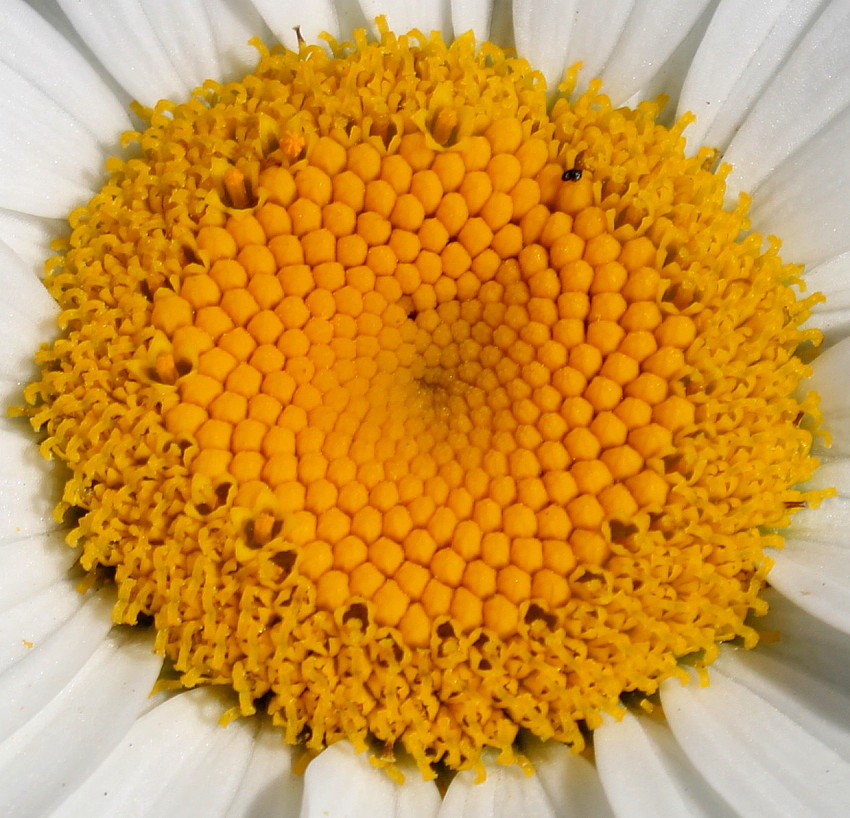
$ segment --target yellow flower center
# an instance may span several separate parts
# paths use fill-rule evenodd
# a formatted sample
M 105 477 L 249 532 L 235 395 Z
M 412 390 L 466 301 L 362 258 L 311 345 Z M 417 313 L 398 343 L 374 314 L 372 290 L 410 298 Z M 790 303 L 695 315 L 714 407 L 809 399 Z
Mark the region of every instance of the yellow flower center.
M 110 160 L 106 187 L 71 217 L 72 235 L 52 264 L 47 284 L 61 306 L 62 338 L 40 352 L 42 379 L 27 389 L 33 425 L 47 434 L 41 449 L 71 467 L 60 512 L 78 510 L 70 542 L 81 547 L 83 568 L 114 567 L 119 624 L 153 616 L 159 650 L 173 661 L 184 685 L 228 683 L 237 691 L 243 715 L 262 705 L 285 730 L 286 740 L 318 749 L 342 738 L 407 748 L 427 775 L 437 762 L 458 770 L 478 763 L 485 747 L 510 751 L 520 729 L 575 745 L 628 691 L 651 695 L 689 653 L 710 661 L 720 640 L 758 638 L 744 618 L 765 608 L 757 597 L 790 511 L 819 497 L 793 488 L 815 469 L 803 415 L 816 416 L 814 397 L 794 397 L 807 368 L 798 354 L 818 337 L 799 328 L 814 299 L 795 299 L 796 275 L 758 235 L 747 235 L 746 202 L 728 213 L 713 151 L 684 155 L 683 120 L 670 130 L 656 123 L 660 102 L 614 110 L 597 83 L 570 104 L 571 74 L 550 112 L 541 75 L 489 43 L 393 36 L 383 28 L 380 41 L 264 53 L 257 70 L 236 84 L 206 83 L 188 103 L 141 112 L 149 123 L 132 158 Z

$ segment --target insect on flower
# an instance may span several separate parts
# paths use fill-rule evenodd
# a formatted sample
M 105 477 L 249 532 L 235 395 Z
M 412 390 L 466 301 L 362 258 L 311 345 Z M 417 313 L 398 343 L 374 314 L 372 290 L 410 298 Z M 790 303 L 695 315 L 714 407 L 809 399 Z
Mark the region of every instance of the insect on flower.
M 575 157 L 572 168 L 565 170 L 561 177 L 562 181 L 580 181 L 585 170 L 583 159 L 584 155 L 584 151 L 580 151 Z

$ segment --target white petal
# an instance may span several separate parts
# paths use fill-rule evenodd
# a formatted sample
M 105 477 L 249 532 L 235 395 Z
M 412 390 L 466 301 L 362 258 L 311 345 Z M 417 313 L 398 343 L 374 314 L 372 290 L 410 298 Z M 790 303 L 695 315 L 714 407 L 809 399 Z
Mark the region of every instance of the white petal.
M 818 509 L 802 509 L 795 514 L 792 525 L 785 533 L 785 548 L 771 552 L 774 562 L 770 575 L 770 582 L 777 590 L 804 610 L 841 630 L 850 633 L 850 546 L 844 533 L 850 525 L 850 459 L 842 457 L 823 463 L 807 485 L 811 488 L 836 487 L 838 496 L 825 499 Z
M 760 646 L 758 650 L 747 650 L 730 647 L 723 649 L 714 666 L 725 675 L 752 691 L 779 710 L 842 757 L 845 762 L 850 761 L 850 692 L 845 684 L 835 686 L 819 677 L 815 668 L 792 661 L 783 661 L 782 656 L 763 649 L 770 646 Z M 844 651 L 844 660 L 849 660 L 850 656 Z
M 33 593 L 41 590 L 66 577 L 70 567 L 77 559 L 78 553 L 63 542 L 63 531 L 58 530 L 45 534 L 32 536 L 0 545 L 0 611 L 11 607 Z
M 573 17 L 572 27 L 563 57 L 563 65 L 566 69 L 581 60 L 582 68 L 577 89 L 580 93 L 586 89 L 591 79 L 603 75 L 605 66 L 614 52 L 616 45 L 626 28 L 637 0 L 578 0 Z M 605 92 L 617 95 L 620 90 L 606 81 Z
M 569 66 L 566 60 L 567 51 L 572 35 L 578 0 L 514 0 L 513 9 L 514 38 L 519 56 L 526 58 L 535 69 L 542 72 L 550 89 L 554 89 L 563 79 L 565 71 Z
M 253 742 L 253 751 L 238 792 L 226 811 L 227 818 L 298 818 L 303 796 L 303 777 L 291 772 L 291 752 L 283 745 L 281 729 L 262 724 Z
M 182 99 L 207 78 L 220 78 L 222 70 L 219 62 L 215 37 L 203 4 L 197 0 L 174 0 L 163 4 L 155 0 L 90 0 L 84 4 L 69 0 L 58 0 L 59 4 L 77 31 L 95 55 L 121 86 L 134 98 L 147 105 L 153 105 L 161 98 Z
M 0 359 L 0 380 L 22 385 L 32 379 L 37 372 L 34 362 L 35 353 L 41 343 L 52 339 L 56 333 L 56 317 L 58 313 L 58 306 L 38 278 L 9 247 L 0 240 L 0 285 L 3 289 L 4 296 L 0 303 L 0 346 L 3 350 L 3 355 Z M 7 387 L 0 387 L 0 399 L 8 405 L 16 398 L 20 390 L 12 390 Z
M 770 605 L 769 612 L 754 623 L 761 631 L 772 631 L 779 636 L 778 640 L 764 640 L 759 644 L 758 652 L 777 657 L 780 661 L 804 667 L 823 681 L 846 690 L 848 659 L 850 655 L 850 634 L 837 630 L 821 620 L 810 615 L 785 598 L 772 588 L 767 588 L 762 596 Z
M 202 688 L 177 695 L 138 719 L 114 749 L 93 773 L 54 813 L 54 817 L 74 818 L 78 815 L 131 818 L 188 815 L 211 816 L 222 815 L 238 788 L 250 757 L 253 731 L 247 723 L 236 722 L 224 728 L 217 722 L 225 709 L 221 699 L 213 690 Z
M 325 750 L 308 765 L 304 778 L 304 793 L 300 818 L 359 818 L 366 815 L 376 818 L 396 818 L 436 816 L 440 801 L 435 783 L 424 781 L 414 768 L 406 772 L 406 782 L 402 785 L 395 784 L 387 774 L 371 765 L 365 753 L 357 753 L 349 742 L 341 741 Z
M 689 64 L 692 55 L 688 35 L 696 27 L 711 0 L 691 0 L 685 4 L 677 0 L 637 0 L 630 16 L 602 72 L 603 88 L 615 105 L 622 104 L 640 89 L 648 98 L 656 94 L 652 85 L 655 77 L 673 61 L 677 71 L 680 61 L 675 57 L 686 41 L 689 47 L 680 55 L 685 66 Z M 666 84 L 660 90 L 668 94 L 678 90 Z M 680 79 L 673 70 L 670 77 L 677 83 Z
M 589 815 L 595 818 L 612 818 L 613 814 L 601 785 L 597 770 L 587 759 L 570 751 L 565 745 L 552 741 L 543 743 L 535 740 L 524 743 L 523 749 L 534 767 L 549 801 L 559 818 L 584 818 Z
M 850 549 L 845 545 L 817 542 L 796 534 L 786 539 L 785 548 L 773 555 L 775 561 L 770 573 L 770 581 L 777 590 L 809 613 L 850 634 Z
M 795 536 L 787 538 L 785 548 L 774 555 L 775 562 L 770 575 L 771 582 L 777 590 L 811 614 L 850 634 L 850 548 L 838 544 L 814 542 Z
M 127 112 L 103 80 L 76 50 L 41 16 L 21 0 L 7 0 L 4 4 L 4 23 L 0 30 L 0 61 L 52 100 L 103 146 L 115 146 L 120 132 L 130 127 Z M 52 134 L 53 138 L 61 143 L 62 134 Z
M 34 436 L 26 435 L 25 421 L 0 418 L 0 508 L 0 543 L 51 530 L 57 527 L 52 515 L 53 509 L 61 496 L 59 470 L 40 456 Z
M 850 339 L 846 339 L 825 350 L 814 362 L 812 376 L 802 387 L 820 394 L 820 408 L 824 416 L 824 425 L 832 438 L 832 444 L 827 452 L 830 457 L 850 455 L 850 395 L 844 386 L 846 373 L 850 362 Z
M 386 813 L 393 818 L 406 818 L 414 815 L 418 818 L 436 818 L 441 804 L 440 795 L 435 782 L 423 780 L 420 773 L 412 764 L 402 765 L 405 782 L 401 785 L 393 785 L 395 789 L 394 793 L 395 799 L 394 809 Z
M 318 0 L 310 5 L 310 14 L 305 16 L 303 8 L 292 4 L 285 4 L 270 0 L 253 0 L 254 4 L 265 20 L 271 30 L 283 45 L 292 50 L 298 50 L 298 42 L 295 27 L 298 26 L 302 37 L 310 44 L 318 42 L 318 36 L 325 31 L 336 37 L 339 37 L 339 21 L 335 3 L 331 0 Z
M 0 742 L 5 740 L 52 701 L 79 671 L 105 639 L 111 627 L 110 610 L 114 600 L 111 594 L 98 594 L 89 597 L 79 610 L 49 637 L 34 644 L 18 662 L 0 676 Z
M 25 267 L 21 260 L 4 242 L 0 241 L 0 276 L 5 292 L 3 310 L 10 310 L 1 314 L 4 329 L 15 335 L 26 329 L 22 322 L 41 324 L 52 323 L 58 310 L 56 303 L 46 290 L 41 280 Z M 35 331 L 44 334 L 44 326 L 37 326 Z M 0 373 L 6 372 L 0 368 Z
M 833 448 L 819 448 L 815 451 L 820 463 L 810 480 L 803 484 L 803 488 L 818 490 L 822 489 L 837 490 L 836 496 L 828 498 L 817 508 L 803 508 L 796 512 L 792 518 L 792 525 L 782 531 L 792 538 L 798 536 L 822 542 L 840 542 L 843 538 L 843 528 L 850 525 L 850 458 L 843 456 L 834 456 Z
M 34 9 L 55 28 L 64 34 L 63 23 L 67 26 L 67 20 L 55 4 L 55 0 L 26 0 L 27 4 Z
M 67 577 L 63 577 L 43 590 L 22 589 L 26 592 L 25 598 L 2 611 L 0 618 L 0 673 L 4 673 L 16 663 L 26 657 L 33 647 L 39 645 L 74 616 L 86 600 L 73 586 Z
M 60 219 L 49 219 L 30 215 L 11 210 L 0 209 L 0 241 L 4 242 L 20 259 L 26 270 L 40 277 L 44 271 L 44 262 L 54 254 L 50 246 L 52 241 L 68 232 L 67 221 Z
M 786 50 L 787 59 L 753 107 L 732 141 L 724 158 L 734 166 L 729 182 L 738 189 L 754 191 L 775 169 L 785 175 L 789 169 L 785 165 L 788 159 L 850 104 L 850 85 L 846 80 L 850 67 L 850 51 L 846 36 L 850 28 L 850 4 L 843 2 L 821 4 L 822 10 L 798 45 L 788 54 L 794 31 L 776 35 L 785 42 L 776 44 L 777 51 Z M 793 27 L 802 32 L 812 12 L 809 2 L 796 2 L 786 15 L 800 20 L 796 23 L 788 21 L 778 23 L 781 28 Z M 756 53 L 753 58 L 768 62 L 761 70 L 769 70 L 779 55 Z M 742 26 L 750 22 L 750 14 L 742 19 L 733 2 L 737 22 Z
M 370 26 L 355 0 L 343 0 L 339 3 L 332 0 L 318 0 L 310 5 L 309 14 L 305 14 L 305 8 L 296 4 L 286 4 L 271 0 L 252 0 L 276 37 L 288 48 L 294 50 L 298 50 L 298 43 L 295 27 L 299 27 L 301 35 L 308 44 L 320 43 L 319 35 L 325 32 L 340 40 L 350 40 L 354 29 Z
M 556 814 L 538 777 L 526 774 L 517 766 L 504 766 L 490 763 L 487 767 L 487 778 L 482 782 L 476 783 L 477 774 L 470 770 L 459 772 L 449 786 L 438 818 L 479 818 L 483 816 L 490 818 L 556 818 Z
M 391 30 L 397 34 L 407 33 L 411 29 L 418 29 L 427 35 L 434 30 L 441 31 L 446 39 L 450 39 L 452 35 L 450 0 L 360 0 L 360 5 L 366 18 L 370 22 L 380 15 L 385 16 Z
M 246 724 L 231 725 L 229 729 L 221 727 L 213 716 L 211 726 L 189 730 L 185 719 L 181 713 L 178 717 L 181 731 L 179 747 L 172 750 L 172 766 L 168 787 L 148 805 L 143 814 L 155 818 L 162 816 L 183 816 L 199 814 L 209 818 L 225 815 L 225 807 L 237 791 L 251 755 L 253 732 Z M 115 811 L 107 810 L 102 813 L 103 818 L 110 818 L 115 815 Z M 164 776 L 158 776 L 151 784 L 162 782 Z M 161 752 L 159 738 L 157 734 L 156 751 Z M 135 766 L 131 766 L 128 771 L 135 775 Z M 130 815 L 126 808 L 118 814 Z M 198 744 L 205 731 L 207 737 Z M 137 797 L 130 803 L 139 803 Z
M 102 175 L 103 154 L 96 141 L 75 118 L 62 108 L 60 104 L 5 64 L 0 63 L 0 121 L 4 122 L 0 141 L 0 165 L 4 169 L 0 179 L 0 207 L 44 217 L 55 218 L 64 216 L 90 198 L 92 189 Z
M 846 251 L 850 246 L 850 235 L 846 228 L 850 214 L 850 204 L 846 194 L 850 181 L 850 163 L 846 160 L 850 152 L 850 108 L 848 108 L 786 160 L 754 190 L 753 206 L 750 212 L 753 228 L 763 234 L 776 234 L 782 239 L 782 255 L 785 260 L 812 265 L 821 263 Z M 740 176 L 730 180 L 732 193 L 741 180 Z
M 489 0 L 452 0 L 451 7 L 451 21 L 454 34 L 458 36 L 472 30 L 478 42 L 490 39 L 490 28 L 493 11 L 493 2 Z M 503 48 L 505 43 L 499 43 Z
M 4 169 L 0 181 L 0 208 L 50 218 L 62 218 L 90 197 L 92 188 L 102 180 L 103 145 L 115 145 L 119 132 L 129 126 L 128 118 L 108 86 L 76 50 L 35 12 L 19 0 L 9 0 L 5 22 L 0 35 L 0 117 L 3 127 L 0 143 L 0 163 Z
M 667 728 L 658 722 L 627 713 L 619 723 L 608 716 L 601 727 L 593 732 L 596 763 L 603 786 L 618 818 L 734 818 L 735 814 L 692 766 Z
M 227 80 L 240 78 L 253 69 L 259 60 L 257 49 L 248 42 L 256 36 L 266 43 L 271 43 L 273 39 L 261 16 L 250 0 L 205 0 L 204 9 L 208 16 L 222 75 L 207 77 L 203 79 Z
M 653 75 L 632 94 L 623 104 L 633 108 L 645 100 L 655 100 L 662 96 L 665 100 L 665 105 L 658 119 L 659 123 L 669 127 L 675 123 L 678 115 L 677 108 L 682 86 L 695 54 L 702 40 L 711 18 L 712 7 L 708 6 L 698 18 L 662 65 L 654 70 Z M 695 152 L 689 149 L 689 153 Z
M 514 25 L 512 4 L 511 0 L 493 0 L 492 4 L 488 39 L 503 49 L 516 48 L 516 43 L 514 33 Z
M 822 330 L 824 334 L 824 346 L 830 346 L 850 334 L 850 250 L 816 267 L 805 274 L 806 294 L 820 291 L 826 298 L 826 302 L 815 305 L 813 309 L 810 324 Z
M 52 338 L 55 333 L 56 305 L 36 276 L 27 270 L 20 259 L 0 241 L 0 280 L 4 293 L 0 308 L 0 345 L 4 349 L 0 361 L 0 400 L 6 407 L 23 404 L 22 386 L 37 375 L 34 356 L 40 344 Z M 56 528 L 51 512 L 59 498 L 60 473 L 38 454 L 37 439 L 26 420 L 4 418 L 0 418 L 0 498 L 0 543 Z
M 692 146 L 709 145 L 725 149 L 752 106 L 807 28 L 822 4 L 821 0 L 754 0 L 743 4 L 734 0 L 722 0 L 717 7 L 687 75 L 679 103 L 680 114 L 689 111 L 697 116 L 696 122 L 688 128 L 687 135 Z
M 40 712 L 0 745 L 0 792 L 9 815 L 40 815 L 58 806 L 73 789 L 91 773 L 127 731 L 135 719 L 161 667 L 161 659 L 153 655 L 148 634 L 115 632 L 106 639 L 70 683 Z
M 702 689 L 695 680 L 687 686 L 671 678 L 662 684 L 661 695 L 664 710 L 674 734 L 693 764 L 717 791 L 742 815 L 757 815 L 761 818 L 819 818 L 844 815 L 850 799 L 850 765 L 818 737 L 813 735 L 791 715 L 783 712 L 757 692 L 712 668 L 710 685 Z

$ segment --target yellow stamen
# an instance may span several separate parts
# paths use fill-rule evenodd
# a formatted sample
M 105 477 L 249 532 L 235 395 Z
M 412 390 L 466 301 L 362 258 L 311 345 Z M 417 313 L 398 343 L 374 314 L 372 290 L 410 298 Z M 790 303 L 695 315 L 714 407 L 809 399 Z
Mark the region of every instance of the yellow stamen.
M 787 526 L 790 512 L 822 495 L 797 491 L 816 466 L 801 412 L 818 421 L 815 396 L 793 397 L 808 369 L 796 352 L 819 337 L 800 328 L 816 298 L 795 299 L 796 269 L 781 264 L 777 242 L 747 234 L 746 204 L 723 211 L 724 172 L 710 173 L 714 153 L 683 154 L 683 120 L 670 130 L 655 123 L 661 103 L 614 110 L 597 83 L 571 104 L 572 73 L 549 113 L 542 80 L 525 62 L 463 36 L 447 48 L 437 35 L 396 37 L 382 27 L 382 42 L 320 48 L 264 51 L 256 72 L 238 84 L 205 84 L 187 104 L 160 103 L 138 141 L 141 158 L 113 162 L 105 189 L 71 217 L 72 233 L 47 280 L 62 309 L 63 337 L 38 353 L 43 377 L 26 391 L 33 425 L 47 434 L 43 449 L 71 468 L 61 507 L 83 511 L 68 541 L 81 547 L 84 568 L 115 567 L 117 623 L 154 616 L 158 650 L 172 658 L 184 685 L 230 683 L 246 716 L 261 698 L 288 741 L 318 749 L 341 738 L 404 745 L 428 776 L 437 761 L 455 770 L 478 765 L 484 748 L 496 747 L 508 761 L 519 728 L 582 747 L 582 726 L 596 727 L 627 690 L 651 695 L 687 653 L 713 659 L 718 641 L 758 638 L 744 618 L 766 607 L 758 597 L 770 565 L 761 531 Z

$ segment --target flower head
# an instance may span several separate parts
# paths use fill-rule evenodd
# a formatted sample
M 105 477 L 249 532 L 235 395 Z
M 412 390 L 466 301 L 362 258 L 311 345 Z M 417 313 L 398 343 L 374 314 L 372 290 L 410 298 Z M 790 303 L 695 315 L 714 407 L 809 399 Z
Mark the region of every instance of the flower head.
M 727 761 L 704 762 L 693 742 L 704 713 L 748 686 L 772 702 L 783 698 L 761 682 L 776 676 L 726 649 L 706 691 L 678 685 L 676 658 L 737 636 L 756 641 L 750 621 L 774 548 L 789 514 L 824 497 L 830 480 L 800 491 L 812 472 L 810 420 L 818 420 L 814 400 L 795 390 L 817 332 L 800 328 L 818 299 L 794 297 L 796 275 L 756 233 L 737 242 L 747 207 L 722 209 L 723 183 L 710 170 L 712 152 L 683 152 L 681 129 L 656 126 L 657 107 L 615 110 L 596 86 L 548 109 L 536 75 L 488 45 L 477 59 L 468 36 L 447 49 L 434 37 L 414 46 L 385 32 L 381 48 L 360 43 L 354 57 L 302 46 L 299 53 L 271 54 L 243 84 L 211 85 L 189 105 L 140 110 L 151 126 L 138 139 L 142 158 L 110 163 L 107 187 L 72 218 L 73 233 L 47 283 L 60 304 L 65 335 L 41 356 L 43 376 L 28 392 L 36 424 L 48 429 L 43 451 L 57 454 L 72 470 L 63 501 L 83 513 L 70 538 L 84 546 L 83 567 L 116 565 L 118 622 L 150 614 L 184 684 L 228 681 L 248 714 L 261 701 L 290 738 L 317 749 L 342 737 L 402 745 L 428 774 L 435 759 L 459 770 L 488 759 L 486 747 L 529 755 L 540 775 L 523 783 L 509 770 L 490 766 L 488 782 L 470 790 L 462 772 L 447 791 L 443 814 L 515 787 L 530 813 L 543 814 L 562 798 L 565 779 L 587 771 L 587 762 L 532 740 L 555 737 L 581 749 L 580 723 L 593 727 L 598 771 L 615 811 L 631 799 L 618 771 L 629 746 L 656 746 L 664 770 L 692 762 L 705 778 L 694 797 L 704 809 L 730 798 Z M 603 718 L 629 690 L 653 695 L 661 683 L 661 702 L 677 738 L 644 717 Z M 307 766 L 305 809 L 315 809 L 322 779 L 361 763 L 336 744 Z M 200 690 L 162 703 L 131 728 L 137 736 L 206 699 Z M 778 562 L 778 587 L 803 599 L 806 557 Z M 119 771 L 132 752 L 118 747 L 77 790 L 77 800 Z M 436 789 L 409 780 L 399 791 L 424 814 L 437 810 Z M 826 36 L 840 13 L 831 6 L 802 24 L 808 43 Z M 533 4 L 516 8 L 513 27 L 520 46 L 541 11 Z M 9 739 L 35 749 L 48 735 L 30 720 Z M 723 6 L 713 16 L 689 77 L 698 86 L 700 55 L 723 25 Z M 815 767 L 833 751 L 790 729 Z M 103 59 L 108 51 L 69 6 L 68 15 Z M 814 362 L 815 377 L 840 358 L 840 345 Z M 827 259 L 836 242 L 827 235 L 808 259 Z M 822 379 L 826 424 L 837 399 Z M 806 238 L 792 229 L 790 245 L 806 259 Z M 824 686 L 820 699 L 838 707 L 842 694 Z M 829 126 L 811 139 L 812 152 L 828 144 Z M 396 785 L 382 779 L 374 797 L 390 797 Z M 51 654 L 40 645 L 21 669 Z M 32 16 L 25 18 L 46 37 L 57 37 Z M 810 793 L 785 787 L 803 805 Z M 238 744 L 248 727 L 228 727 Z M 114 661 L 106 642 L 94 654 Z M 771 721 L 755 701 L 754 718 Z M 826 266 L 819 280 L 835 289 Z

